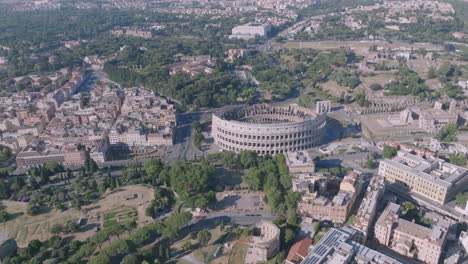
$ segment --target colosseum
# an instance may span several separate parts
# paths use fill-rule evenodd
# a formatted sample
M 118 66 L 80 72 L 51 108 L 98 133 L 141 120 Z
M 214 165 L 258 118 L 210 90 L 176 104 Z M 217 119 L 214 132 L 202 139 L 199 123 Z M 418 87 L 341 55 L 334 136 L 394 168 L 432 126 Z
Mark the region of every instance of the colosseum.
M 229 110 L 221 114 L 213 114 L 212 121 L 212 135 L 216 144 L 222 149 L 238 152 L 244 150 L 256 151 L 259 155 L 282 153 L 307 149 L 320 145 L 323 136 L 326 123 L 326 114 L 318 114 L 312 110 L 297 105 L 275 106 L 264 104 L 256 105 Z

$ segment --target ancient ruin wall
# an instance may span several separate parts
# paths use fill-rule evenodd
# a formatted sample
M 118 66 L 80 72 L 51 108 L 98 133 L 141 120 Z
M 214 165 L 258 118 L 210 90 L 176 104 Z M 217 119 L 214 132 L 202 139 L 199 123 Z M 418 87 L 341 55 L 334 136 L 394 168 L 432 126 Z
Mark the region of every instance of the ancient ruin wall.
M 326 114 L 317 114 L 313 111 L 309 109 L 295 105 L 279 106 L 275 106 L 264 104 L 260 104 L 228 111 L 221 114 L 213 114 L 212 123 L 212 133 L 215 143 L 222 149 L 238 152 L 244 150 L 249 150 L 254 151 L 261 155 L 281 153 L 308 149 L 319 145 L 322 139 L 326 122 Z

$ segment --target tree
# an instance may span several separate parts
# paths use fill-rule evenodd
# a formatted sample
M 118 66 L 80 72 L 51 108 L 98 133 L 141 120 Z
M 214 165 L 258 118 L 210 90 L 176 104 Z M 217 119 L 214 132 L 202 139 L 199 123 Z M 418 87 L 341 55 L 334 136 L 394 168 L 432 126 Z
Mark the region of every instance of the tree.
M 48 240 L 48 247 L 57 249 L 61 247 L 63 244 L 63 240 L 60 236 L 54 235 Z
M 407 214 L 408 212 L 416 209 L 416 206 L 412 203 L 407 201 L 403 203 L 402 210 L 403 214 Z
M 455 70 L 455 68 L 447 61 L 442 64 L 437 71 L 438 75 L 442 77 L 448 77 L 452 76 Z
M 449 157 L 450 163 L 454 164 L 458 166 L 465 166 L 467 163 L 467 154 L 466 154 L 462 152 L 458 152 L 460 153 L 455 153 L 449 154 L 448 159 Z
M 24 177 L 18 176 L 14 178 L 13 184 L 10 185 L 11 190 L 19 192 L 26 184 L 23 178 Z
M 390 159 L 397 155 L 398 149 L 397 147 L 393 147 L 388 145 L 385 145 L 383 149 L 383 157 L 389 159 Z
M 190 241 L 186 241 L 182 246 L 183 251 L 189 251 L 192 247 L 192 245 Z
M 210 232 L 206 230 L 201 230 L 203 231 L 198 232 L 197 237 L 198 242 L 204 246 L 206 246 L 209 242 L 211 238 L 211 234 Z
M 46 169 L 54 172 L 59 172 L 61 169 L 62 168 L 61 165 L 56 162 L 47 162 L 45 166 Z
M 68 233 L 74 233 L 78 231 L 79 229 L 79 224 L 74 221 L 68 221 L 65 226 L 63 232 Z
M 164 247 L 161 245 L 159 245 L 158 250 L 158 257 L 162 259 L 166 258 L 165 257 L 164 254 Z
M 85 171 L 92 174 L 94 173 L 98 170 L 98 166 L 96 162 L 89 156 L 89 152 L 86 152 L 85 167 Z
M 145 215 L 149 217 L 153 217 L 155 214 L 156 213 L 155 208 L 153 204 L 150 204 L 145 210 Z
M 125 256 L 123 260 L 122 261 L 123 264 L 138 264 L 140 263 L 137 256 L 133 254 L 131 254 L 126 256 Z
M 9 213 L 4 210 L 0 210 L 0 222 L 4 223 L 4 222 L 8 221 L 9 217 Z
M 316 223 L 315 224 L 313 228 L 315 236 L 318 232 L 319 232 L 321 223 L 320 221 Z
M 240 163 L 241 163 L 243 168 L 246 169 L 256 166 L 257 166 L 257 163 L 258 155 L 256 152 L 252 151 L 241 151 L 239 155 Z
M 436 136 L 436 140 L 437 139 L 444 142 L 456 142 L 457 140 L 457 132 L 458 134 L 457 125 L 454 123 L 450 123 L 442 127 L 442 128 Z
M 77 240 L 73 240 L 70 244 L 70 249 L 74 251 L 77 251 L 80 247 L 82 243 L 81 242 Z
M 292 215 L 290 216 L 286 219 L 286 223 L 290 226 L 298 226 L 298 217 L 296 215 Z
M 32 255 L 32 256 L 36 255 L 39 251 L 42 245 L 42 242 L 36 239 L 31 241 L 30 241 L 27 248 L 28 250 Z
M 250 190 L 254 190 L 257 191 L 261 189 L 263 185 L 263 176 L 262 172 L 258 169 L 254 167 L 247 171 L 243 177 L 244 183 L 245 181 Z
M 168 246 L 165 250 L 165 255 L 166 259 L 170 259 L 171 258 L 170 249 Z
M 295 231 L 289 228 L 285 230 L 284 241 L 288 244 L 293 241 L 295 237 Z
M 202 131 L 202 126 L 200 122 L 199 121 L 196 121 L 192 122 L 191 126 L 193 130 L 197 133 L 201 133 Z
M 374 83 L 370 85 L 370 89 L 374 90 L 372 91 L 382 90 L 383 88 L 380 84 L 376 83 Z
M 163 170 L 164 166 L 163 162 L 159 159 L 154 159 L 156 160 L 149 160 L 144 163 L 144 169 L 147 175 L 152 178 L 159 176 L 159 173 Z
M 371 159 L 367 159 L 363 166 L 363 168 L 372 169 L 376 167 L 376 163 L 375 161 Z
M 428 79 L 433 79 L 437 77 L 435 68 L 431 66 L 428 71 L 427 76 Z
M 465 207 L 468 200 L 468 192 L 463 192 L 465 193 L 460 193 L 456 195 L 456 201 L 461 207 Z
M 50 232 L 53 234 L 58 234 L 62 232 L 63 232 L 64 228 L 64 226 L 60 224 L 55 224 L 51 227 Z
M 355 220 L 355 216 L 356 217 L 354 214 L 352 215 L 348 218 L 348 223 L 353 224 Z
M 355 100 L 359 106 L 364 107 L 370 106 L 369 105 L 369 101 L 367 100 L 365 91 L 361 89 L 361 90 L 358 91 L 355 96 Z
M 203 134 L 199 133 L 196 133 L 194 136 L 194 143 L 195 147 L 199 150 L 201 150 L 201 144 L 204 138 Z
M 29 202 L 27 206 L 26 211 L 27 214 L 33 216 L 39 214 L 41 210 L 40 211 L 40 206 L 34 203 Z
M 222 152 L 221 163 L 226 167 L 230 169 L 235 169 L 239 168 L 240 162 L 239 163 L 239 158 L 236 154 L 236 153 L 229 151 L 224 151 L 226 152 Z
M 134 220 L 133 220 L 129 222 L 125 225 L 125 229 L 127 229 L 129 234 L 130 234 L 130 232 L 136 228 L 137 228 L 137 222 Z

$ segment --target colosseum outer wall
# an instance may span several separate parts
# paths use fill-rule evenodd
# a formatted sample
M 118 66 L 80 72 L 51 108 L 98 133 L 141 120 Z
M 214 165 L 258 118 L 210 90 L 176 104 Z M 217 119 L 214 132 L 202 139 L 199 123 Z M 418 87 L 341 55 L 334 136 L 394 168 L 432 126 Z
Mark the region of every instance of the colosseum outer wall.
M 257 105 L 253 106 L 229 111 L 221 115 L 213 114 L 212 123 L 212 133 L 215 143 L 222 149 L 238 152 L 244 150 L 256 151 L 259 155 L 282 153 L 289 151 L 295 151 L 307 149 L 317 146 L 321 143 L 324 133 L 326 122 L 326 114 L 317 114 L 311 110 L 296 105 L 292 105 L 284 107 L 275 107 L 267 105 Z

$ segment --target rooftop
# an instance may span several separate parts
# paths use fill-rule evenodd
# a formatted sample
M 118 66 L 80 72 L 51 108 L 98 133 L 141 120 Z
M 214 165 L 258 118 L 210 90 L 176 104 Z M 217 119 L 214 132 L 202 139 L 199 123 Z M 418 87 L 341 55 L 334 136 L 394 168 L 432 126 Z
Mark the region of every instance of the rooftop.
M 342 263 L 348 263 L 348 261 L 352 259 L 361 261 L 356 263 L 371 263 L 400 264 L 402 263 L 390 257 L 373 250 L 352 240 L 354 233 L 355 232 L 351 229 L 345 227 L 340 229 L 335 228 L 331 228 L 309 253 L 305 259 L 300 264 L 318 264 L 327 263 L 331 264 Z
M 293 245 L 290 250 L 286 259 L 291 262 L 296 263 L 300 263 L 306 255 L 307 256 L 309 248 L 312 244 L 312 242 L 311 238 L 307 237 L 305 237 Z
M 304 151 L 300 151 L 298 152 L 287 152 L 286 155 L 286 161 L 288 166 L 296 166 L 309 165 L 313 165 L 313 161 L 308 153 Z
M 468 169 L 454 165 L 438 158 L 429 158 L 425 159 L 417 155 L 412 154 L 406 151 L 399 150 L 397 156 L 392 159 L 385 159 L 384 162 L 389 164 L 411 172 L 422 178 L 430 181 L 442 186 L 448 187 L 453 184 L 455 184 L 463 178 L 468 176 Z

